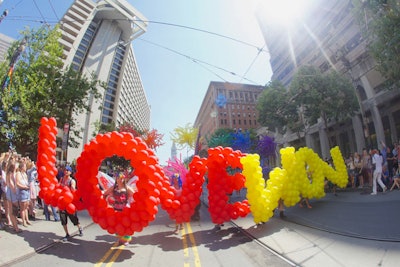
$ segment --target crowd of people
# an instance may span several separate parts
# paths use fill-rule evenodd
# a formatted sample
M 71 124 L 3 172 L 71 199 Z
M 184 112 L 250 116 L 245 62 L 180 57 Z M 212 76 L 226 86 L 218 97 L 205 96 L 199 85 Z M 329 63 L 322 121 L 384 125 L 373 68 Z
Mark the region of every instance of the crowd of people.
M 349 185 L 353 188 L 360 188 L 369 187 L 373 189 L 371 195 L 376 195 L 378 191 L 378 184 L 380 188 L 380 191 L 385 192 L 390 188 L 390 192 L 396 187 L 400 190 L 400 173 L 399 169 L 400 161 L 400 144 L 396 143 L 392 146 L 387 146 L 381 141 L 381 149 L 370 149 L 372 150 L 363 149 L 361 154 L 357 152 L 350 154 L 346 161 L 349 177 Z
M 70 237 L 67 226 L 67 218 L 70 218 L 71 222 L 78 227 L 79 235 L 83 235 L 82 227 L 80 226 L 77 214 L 69 214 L 65 211 L 57 209 L 39 198 L 39 186 L 37 176 L 37 168 L 35 162 L 28 157 L 24 157 L 12 151 L 1 153 L 0 158 L 0 169 L 1 173 L 0 186 L 0 210 L 0 229 L 4 229 L 8 228 L 15 233 L 21 233 L 23 229 L 33 225 L 31 221 L 35 221 L 38 210 L 42 209 L 46 220 L 49 221 L 52 214 L 55 222 L 61 221 L 66 234 L 64 241 Z M 72 169 L 70 166 L 60 166 L 58 168 L 57 180 L 62 184 L 70 187 L 71 190 L 75 190 L 75 180 L 71 177 Z
M 1 187 L 0 194 L 2 204 L 1 208 L 4 213 L 4 222 L 3 219 L 3 212 L 1 213 L 0 228 L 10 227 L 15 233 L 20 233 L 22 230 L 19 225 L 26 227 L 32 224 L 30 220 L 35 220 L 37 204 L 36 205 L 37 197 L 36 177 L 37 173 L 35 163 L 27 157 L 22 157 L 19 155 L 10 151 L 0 155 L 1 176 L 0 187 Z

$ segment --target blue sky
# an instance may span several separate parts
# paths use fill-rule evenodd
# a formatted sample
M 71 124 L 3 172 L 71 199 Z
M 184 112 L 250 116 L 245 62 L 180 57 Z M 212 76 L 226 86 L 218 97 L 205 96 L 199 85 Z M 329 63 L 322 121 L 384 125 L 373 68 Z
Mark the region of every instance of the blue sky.
M 210 81 L 223 81 L 264 85 L 270 80 L 271 74 L 268 54 L 258 25 L 254 15 L 256 0 L 133 0 L 127 0 L 150 21 L 147 32 L 133 42 L 134 50 L 142 81 L 151 109 L 151 129 L 156 129 L 163 134 L 165 145 L 157 149 L 156 153 L 161 164 L 165 164 L 170 155 L 172 143 L 170 139 L 171 134 L 176 127 L 182 127 L 189 123 L 193 125 Z M 60 19 L 73 1 L 69 0 L 4 0 L 0 7 L 1 14 L 5 8 L 9 10 L 9 14 L 0 24 L 0 32 L 14 38 L 19 38 L 19 33 L 27 24 L 31 27 L 39 27 L 43 21 L 53 25 Z M 182 150 L 177 152 L 184 159 L 187 155 L 187 150 Z M 193 28 L 214 33 L 212 34 L 189 29 Z M 181 25 L 185 27 L 170 26 L 163 23 Z M 207 63 L 203 64 L 193 62 L 195 60 Z M 262 53 L 256 48 L 264 48 Z M 174 50 L 180 54 L 174 53 L 169 50 Z M 253 45 L 247 45 L 240 42 L 248 43 Z M 225 38 L 216 35 L 230 37 Z M 242 41 L 238 42 L 231 39 Z

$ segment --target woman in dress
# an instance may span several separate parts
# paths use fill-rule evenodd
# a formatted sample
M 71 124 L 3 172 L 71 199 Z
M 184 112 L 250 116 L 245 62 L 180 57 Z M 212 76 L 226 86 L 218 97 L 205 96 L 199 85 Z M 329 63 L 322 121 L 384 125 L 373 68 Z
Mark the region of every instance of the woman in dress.
M 16 172 L 16 169 L 18 165 L 14 159 L 10 159 L 9 163 L 7 164 L 6 181 L 7 189 L 6 193 L 8 209 L 11 211 L 10 214 L 10 218 L 13 229 L 16 233 L 19 233 L 23 231 L 18 227 L 17 217 L 18 215 L 18 193 L 19 191 L 16 184 L 16 180 L 15 176 Z
M 19 161 L 19 165 L 17 169 L 15 177 L 16 177 L 16 184 L 19 190 L 18 198 L 20 203 L 20 216 L 22 220 L 22 225 L 27 228 L 27 225 L 31 225 L 28 215 L 30 199 L 30 188 L 28 179 L 26 171 L 26 161 L 23 159 Z

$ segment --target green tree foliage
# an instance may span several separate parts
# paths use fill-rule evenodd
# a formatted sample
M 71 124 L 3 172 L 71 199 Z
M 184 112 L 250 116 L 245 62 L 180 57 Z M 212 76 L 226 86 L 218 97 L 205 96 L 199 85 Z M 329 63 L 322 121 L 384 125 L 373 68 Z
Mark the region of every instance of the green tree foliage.
M 359 107 L 354 89 L 350 81 L 335 71 L 330 71 L 322 74 L 318 69 L 312 66 L 304 66 L 299 69 L 292 80 L 290 87 L 290 91 L 294 102 L 299 109 L 300 119 L 304 120 L 305 124 L 311 125 L 316 123 L 318 119 L 322 119 L 326 131 L 328 128 L 328 121 L 334 121 L 339 122 L 352 117 Z
M 108 132 L 116 131 L 116 126 L 114 122 L 107 124 L 102 123 L 99 121 L 97 121 L 94 123 L 95 127 L 95 132 L 92 133 L 92 137 L 94 137 L 98 134 L 104 134 Z
M 58 41 L 61 33 L 54 28 L 43 27 L 37 30 L 27 29 L 21 33 L 23 38 L 12 46 L 7 54 L 10 61 L 16 47 L 20 46 L 21 42 L 25 42 L 25 50 L 21 53 L 15 66 L 11 81 L 8 87 L 1 92 L 2 116 L 2 124 L 0 130 L 0 145 L 4 150 L 7 146 L 7 142 L 11 136 L 11 140 L 17 151 L 23 154 L 28 154 L 34 157 L 37 150 L 38 130 L 42 116 L 57 118 L 58 126 L 62 126 L 65 122 L 69 123 L 74 135 L 80 137 L 81 129 L 74 128 L 75 124 L 74 115 L 88 111 L 89 98 L 99 98 L 98 85 L 105 86 L 93 77 L 83 76 L 70 68 L 64 69 L 62 59 L 63 53 L 62 48 Z M 7 62 L 0 69 L 2 77 L 6 77 L 9 62 Z M 77 142 L 71 137 L 69 142 L 71 146 L 75 146 Z
M 215 130 L 209 138 L 206 138 L 207 144 L 208 147 L 211 148 L 219 146 L 226 147 L 230 147 L 232 146 L 234 129 L 221 128 L 216 130 Z
M 298 119 L 297 107 L 293 101 L 290 94 L 281 82 L 276 80 L 269 83 L 259 97 L 256 107 L 259 113 L 258 122 L 263 126 L 267 127 L 273 131 L 278 130 L 278 132 L 284 133 L 287 129 L 287 128 L 294 129 Z
M 388 83 L 398 85 L 400 84 L 400 5 L 398 0 L 366 0 L 362 1 L 358 0 L 353 0 L 354 10 L 363 34 L 367 41 L 368 49 L 377 62 L 378 64 L 378 70 L 388 79 Z

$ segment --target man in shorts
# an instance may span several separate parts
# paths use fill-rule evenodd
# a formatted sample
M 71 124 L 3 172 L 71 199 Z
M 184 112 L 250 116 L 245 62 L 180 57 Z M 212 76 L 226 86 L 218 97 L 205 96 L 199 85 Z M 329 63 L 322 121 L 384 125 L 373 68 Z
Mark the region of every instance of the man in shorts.
M 81 225 L 80 227 L 79 219 L 76 212 L 73 214 L 68 213 L 66 210 L 61 210 L 59 211 L 60 215 L 60 218 L 61 224 L 63 227 L 66 235 L 63 239 L 63 241 L 67 241 L 70 236 L 68 230 L 67 223 L 69 218 L 72 223 L 76 226 L 78 227 L 79 235 L 79 236 L 83 236 L 83 231 Z M 64 175 L 60 180 L 60 184 L 63 186 L 68 186 L 72 192 L 76 190 L 76 181 L 71 177 L 72 169 L 70 166 L 66 166 L 64 171 Z

